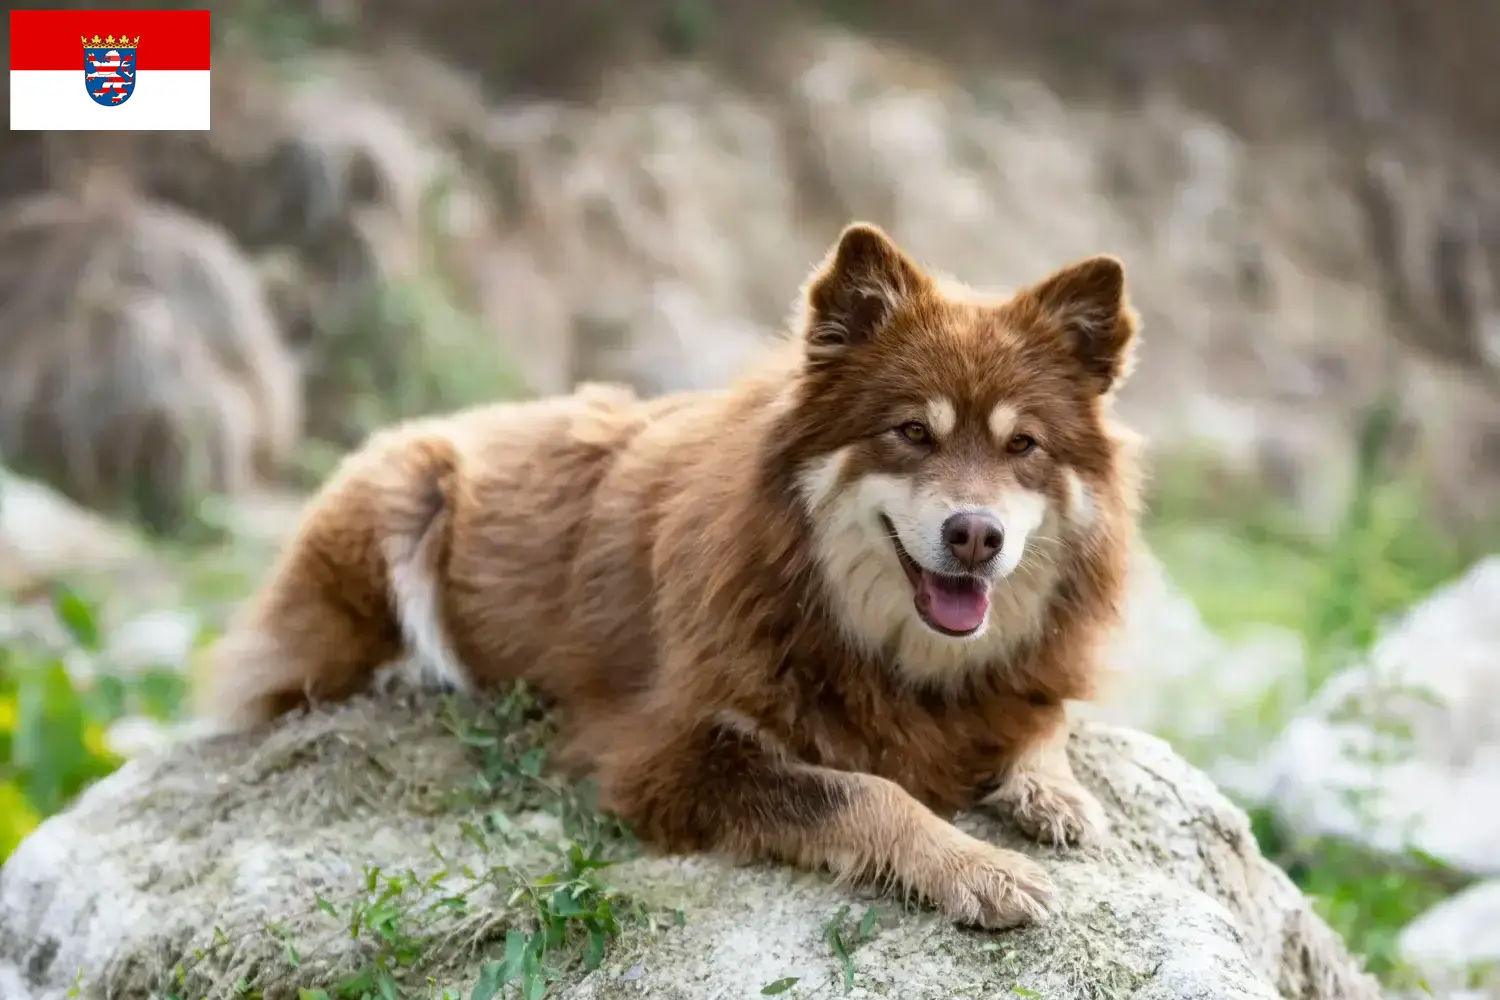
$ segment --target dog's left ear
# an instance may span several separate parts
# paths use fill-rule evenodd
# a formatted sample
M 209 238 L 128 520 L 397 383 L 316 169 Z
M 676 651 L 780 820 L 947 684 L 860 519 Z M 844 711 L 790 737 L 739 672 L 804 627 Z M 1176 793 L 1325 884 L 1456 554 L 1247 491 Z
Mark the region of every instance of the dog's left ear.
M 876 340 L 902 305 L 911 300 L 929 281 L 918 266 L 879 228 L 866 222 L 847 225 L 819 268 L 813 273 L 804 289 L 804 332 L 806 356 L 811 364 L 828 363 Z
M 1068 266 L 1018 295 L 1014 304 L 1031 306 L 1035 320 L 1060 328 L 1073 355 L 1087 376 L 1095 381 L 1100 395 L 1122 385 L 1132 370 L 1139 319 L 1127 298 L 1123 262 L 1111 255 L 1097 255 Z

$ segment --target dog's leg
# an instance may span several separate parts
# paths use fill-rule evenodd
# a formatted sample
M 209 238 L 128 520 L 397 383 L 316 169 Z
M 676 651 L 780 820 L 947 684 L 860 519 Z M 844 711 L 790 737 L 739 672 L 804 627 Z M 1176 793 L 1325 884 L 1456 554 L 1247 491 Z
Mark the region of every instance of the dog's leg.
M 213 725 L 231 729 L 251 727 L 309 702 L 342 700 L 367 685 L 378 668 L 400 656 L 411 640 L 435 632 L 438 570 L 448 517 L 445 489 L 453 467 L 452 449 L 445 440 L 387 433 L 350 456 L 313 499 L 299 529 L 258 594 L 236 618 L 210 654 L 210 673 L 198 707 Z
M 983 799 L 984 804 L 1008 813 L 1025 833 L 1041 842 L 1062 845 L 1071 845 L 1100 840 L 1107 830 L 1107 821 L 1100 803 L 1075 777 L 1066 753 L 1068 726 L 1062 719 L 1045 739 L 1022 752 L 1001 775 L 997 788 Z
M 875 878 L 890 881 L 931 901 L 953 921 L 996 929 L 1045 920 L 1053 886 L 1042 868 L 1026 856 L 973 838 L 931 812 L 900 786 L 881 777 L 808 765 L 789 756 L 746 719 L 733 713 L 721 713 L 651 750 L 610 755 L 602 772 L 603 805 L 626 819 L 645 839 L 668 851 L 716 851 L 747 859 L 783 860 L 807 868 L 828 867 L 842 880 Z

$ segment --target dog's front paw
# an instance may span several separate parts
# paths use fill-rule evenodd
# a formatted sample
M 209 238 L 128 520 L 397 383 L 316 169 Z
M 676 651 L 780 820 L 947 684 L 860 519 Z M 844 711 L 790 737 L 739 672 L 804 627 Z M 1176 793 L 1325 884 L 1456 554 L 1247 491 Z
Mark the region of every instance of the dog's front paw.
M 1108 822 L 1101 804 L 1092 794 L 1074 779 L 1035 771 L 1019 770 L 1008 775 L 998 788 L 983 800 L 984 804 L 1008 813 L 1025 834 L 1042 843 L 1067 846 L 1101 842 L 1107 835 Z
M 998 930 L 1047 921 L 1055 890 L 1047 873 L 1035 862 L 1020 853 L 999 848 L 975 839 L 965 838 L 965 843 L 956 850 L 948 851 L 924 873 L 919 889 L 949 918 L 957 923 Z

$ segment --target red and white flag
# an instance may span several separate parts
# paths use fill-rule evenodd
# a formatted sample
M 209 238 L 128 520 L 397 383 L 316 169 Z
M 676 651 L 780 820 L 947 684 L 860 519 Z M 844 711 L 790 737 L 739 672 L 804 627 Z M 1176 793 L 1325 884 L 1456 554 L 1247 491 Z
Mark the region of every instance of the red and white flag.
M 12 130 L 207 130 L 210 126 L 210 15 L 208 10 L 14 10 L 10 11 L 10 117 Z

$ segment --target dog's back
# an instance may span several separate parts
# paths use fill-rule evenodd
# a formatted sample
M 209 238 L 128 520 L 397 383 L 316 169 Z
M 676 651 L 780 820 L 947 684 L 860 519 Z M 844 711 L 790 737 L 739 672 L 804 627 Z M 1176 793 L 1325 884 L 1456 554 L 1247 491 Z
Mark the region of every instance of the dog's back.
M 601 480 L 644 426 L 683 403 L 677 400 L 640 401 L 624 388 L 588 384 L 569 395 L 528 402 L 489 405 L 442 417 L 419 419 L 379 432 L 345 459 L 308 506 L 298 533 L 255 600 L 245 607 L 214 651 L 214 663 L 202 708 L 223 725 L 251 726 L 311 700 L 339 700 L 366 685 L 376 669 L 408 653 L 454 688 L 469 688 L 477 671 L 484 682 L 520 676 L 543 659 L 566 632 L 568 574 Z M 450 627 L 455 612 L 464 616 L 463 628 Z

